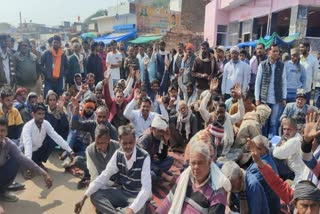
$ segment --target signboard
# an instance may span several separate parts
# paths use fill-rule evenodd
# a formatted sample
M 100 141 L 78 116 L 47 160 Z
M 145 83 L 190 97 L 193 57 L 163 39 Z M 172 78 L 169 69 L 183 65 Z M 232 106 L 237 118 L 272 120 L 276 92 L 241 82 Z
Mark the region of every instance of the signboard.
M 173 27 L 180 24 L 181 16 L 179 12 L 170 11 L 169 9 L 161 8 L 155 8 L 151 6 L 138 4 L 140 5 L 136 5 L 136 7 L 137 29 L 139 33 L 162 34 L 164 34 L 168 31 Z

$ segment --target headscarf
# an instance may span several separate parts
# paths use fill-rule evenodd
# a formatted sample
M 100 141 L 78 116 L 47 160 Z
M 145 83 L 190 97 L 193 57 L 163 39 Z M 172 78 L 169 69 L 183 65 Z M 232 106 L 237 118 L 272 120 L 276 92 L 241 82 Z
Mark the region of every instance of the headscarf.
M 57 108 L 54 109 L 56 110 L 51 111 L 50 107 L 48 106 L 47 111 L 48 109 L 48 114 L 50 114 L 54 116 L 57 120 L 61 119 L 61 115 L 59 109 Z M 48 104 L 49 96 L 54 95 L 58 101 L 58 96 L 54 91 L 50 90 L 49 90 L 47 95 L 46 98 L 46 103 Z
M 294 199 L 305 200 L 320 201 L 320 189 L 319 189 L 312 183 L 308 181 L 302 181 L 295 185 L 294 198 Z
M 28 93 L 27 89 L 23 87 L 19 87 L 16 91 L 15 96 L 17 100 L 17 101 L 22 102 L 23 102 L 21 95 L 23 92 L 27 94 Z
M 186 138 L 189 139 L 189 136 L 191 132 L 191 125 L 190 120 L 192 113 L 193 112 L 189 109 L 188 108 L 188 112 L 186 117 L 182 117 L 184 116 L 180 113 L 179 113 L 177 118 L 177 122 L 176 129 L 179 131 L 180 135 L 182 130 L 183 124 L 183 123 L 185 124 Z

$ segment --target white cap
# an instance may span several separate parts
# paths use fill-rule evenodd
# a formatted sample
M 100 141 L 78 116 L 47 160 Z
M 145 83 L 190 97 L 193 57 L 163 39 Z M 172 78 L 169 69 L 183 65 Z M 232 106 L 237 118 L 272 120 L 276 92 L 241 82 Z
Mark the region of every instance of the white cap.
M 168 126 L 168 122 L 162 117 L 160 115 L 156 115 L 158 116 L 155 116 L 152 122 L 151 127 L 155 128 L 159 130 L 167 130 Z

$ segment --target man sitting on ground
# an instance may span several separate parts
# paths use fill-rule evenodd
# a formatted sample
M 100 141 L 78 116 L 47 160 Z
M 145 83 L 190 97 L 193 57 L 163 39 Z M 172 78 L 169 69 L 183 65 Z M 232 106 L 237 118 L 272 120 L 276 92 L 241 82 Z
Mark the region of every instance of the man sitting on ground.
M 136 146 L 135 133 L 133 126 L 129 124 L 129 125 L 119 127 L 119 143 L 121 148 L 116 151 L 109 162 L 106 168 L 90 185 L 83 198 L 75 207 L 75 213 L 80 213 L 83 206 L 87 198 L 90 197 L 93 204 L 96 207 L 97 213 L 116 213 L 120 209 L 126 208 L 125 213 L 129 214 L 138 213 L 144 213 L 145 205 L 151 194 L 151 183 L 150 158 L 147 152 Z M 117 173 L 119 173 L 119 178 L 117 182 L 118 187 L 110 187 L 114 184 L 110 180 L 111 176 Z M 110 186 L 106 189 L 103 189 L 106 185 Z
M 33 106 L 33 119 L 24 125 L 21 136 L 21 142 L 24 147 L 24 152 L 26 157 L 33 160 L 37 164 L 42 168 L 46 170 L 46 168 L 43 164 L 43 162 L 46 162 L 57 143 L 60 146 L 70 154 L 71 158 L 73 158 L 74 154 L 72 150 L 64 139 L 56 132 L 48 121 L 44 119 L 45 117 L 46 108 L 43 104 L 39 103 Z M 45 141 L 47 134 L 56 144 L 53 145 L 46 140 Z
M 119 148 L 119 144 L 115 141 L 110 139 L 110 135 L 109 130 L 105 125 L 98 125 L 95 130 L 95 142 L 91 143 L 86 150 L 85 156 L 79 156 L 75 157 L 74 165 L 84 171 L 83 177 L 78 184 L 78 189 L 81 189 L 85 187 L 90 179 L 93 180 L 97 178 L 106 167 L 111 158 L 115 151 Z
M 22 154 L 17 146 L 8 138 L 6 136 L 8 132 L 8 123 L 6 119 L 0 118 L 0 160 L 0 200 L 10 202 L 14 202 L 18 200 L 16 196 L 12 194 L 7 191 L 8 186 L 12 184 L 18 172 L 19 167 L 22 166 L 26 169 L 31 170 L 37 174 L 43 176 L 45 182 L 47 187 L 50 188 L 52 185 L 52 180 L 48 173 L 42 169 L 31 160 L 27 158 Z
M 283 126 L 283 135 L 281 141 L 273 150 L 273 156 L 278 169 L 280 177 L 285 180 L 289 179 L 293 180 L 296 185 L 302 178 L 303 173 L 305 166 L 302 159 L 301 153 L 301 149 L 302 136 L 298 133 L 297 129 L 297 125 L 295 120 L 291 118 L 287 118 L 282 122 Z
M 168 148 L 169 144 L 170 132 L 168 129 L 168 123 L 160 116 L 156 116 L 153 120 L 150 128 L 146 130 L 143 134 L 138 140 L 138 145 L 149 153 L 151 160 L 151 173 L 153 181 L 158 181 L 161 177 L 166 181 L 171 182 L 173 181 L 173 177 L 167 174 L 169 170 L 173 164 L 174 160 L 171 156 L 168 156 Z

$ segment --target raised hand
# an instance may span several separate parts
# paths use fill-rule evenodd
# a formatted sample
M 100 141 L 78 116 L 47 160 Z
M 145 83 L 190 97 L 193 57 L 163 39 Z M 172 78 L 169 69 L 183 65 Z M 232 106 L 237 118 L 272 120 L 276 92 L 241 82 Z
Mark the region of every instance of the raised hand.
M 80 93 L 83 94 L 89 90 L 87 89 L 89 89 L 87 84 L 82 84 L 80 88 Z
M 65 100 L 64 96 L 60 96 L 58 102 L 58 107 L 61 113 L 65 112 L 64 111 L 64 108 Z
M 216 91 L 217 91 L 219 84 L 219 80 L 215 78 L 211 80 L 210 83 L 210 92 L 212 93 Z
M 139 100 L 141 97 L 141 93 L 140 89 L 135 89 L 134 94 L 134 98 L 135 100 Z
M 104 77 L 103 83 L 104 85 L 109 84 L 109 81 L 111 77 L 111 74 L 107 75 Z
M 44 98 L 41 94 L 39 97 L 38 95 L 37 102 L 40 103 L 44 103 Z
M 162 100 L 163 97 L 158 94 L 157 93 L 156 99 L 156 103 L 157 101 L 159 105 L 162 104 L 163 104 L 163 98 Z
M 138 80 L 138 83 L 141 79 L 141 75 L 140 70 L 136 70 L 135 73 L 135 77 L 137 82 Z
M 242 96 L 242 89 L 240 84 L 238 83 L 237 82 L 234 86 L 234 91 L 236 95 L 238 98 L 239 100 Z
M 320 130 L 318 129 L 320 122 L 317 111 L 309 114 L 306 117 L 306 122 L 304 130 L 303 135 L 304 142 L 308 143 L 312 143 L 313 139 L 319 136 L 320 134 Z
M 147 69 L 148 63 L 149 65 L 150 59 L 149 58 L 145 58 L 144 61 L 144 69 Z

